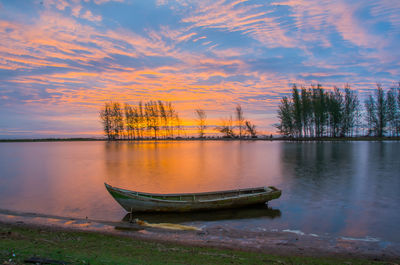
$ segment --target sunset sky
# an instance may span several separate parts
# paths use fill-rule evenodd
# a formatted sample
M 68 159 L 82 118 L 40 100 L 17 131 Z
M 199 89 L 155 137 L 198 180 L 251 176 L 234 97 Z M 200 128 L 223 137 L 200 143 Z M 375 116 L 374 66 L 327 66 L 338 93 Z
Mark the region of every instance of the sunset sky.
M 280 98 L 289 91 L 291 84 L 306 85 L 321 83 L 325 88 L 342 87 L 347 83 L 358 90 L 361 99 L 379 82 L 387 89 L 400 79 L 400 1 L 387 0 L 343 1 L 308 0 L 270 1 L 220 1 L 116 0 L 0 0 L 0 138 L 101 136 L 102 130 L 98 113 L 104 102 L 111 100 L 135 104 L 140 100 L 158 99 L 173 102 L 187 125 L 194 121 L 194 108 L 204 108 L 209 118 L 209 124 L 215 124 L 232 113 L 236 104 L 241 103 L 246 117 L 254 122 L 262 133 L 274 132 L 272 124 L 277 123 L 276 110 Z

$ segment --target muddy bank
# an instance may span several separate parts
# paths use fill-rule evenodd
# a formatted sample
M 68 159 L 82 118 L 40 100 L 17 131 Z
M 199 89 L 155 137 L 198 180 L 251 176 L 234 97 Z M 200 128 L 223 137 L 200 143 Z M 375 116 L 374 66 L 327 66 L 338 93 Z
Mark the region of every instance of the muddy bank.
M 206 227 L 198 227 L 200 231 L 176 230 L 148 227 L 125 221 L 116 222 L 83 218 L 77 218 L 3 210 L 0 210 L 0 222 L 4 224 L 28 227 L 39 227 L 43 229 L 76 231 L 74 230 L 87 231 L 116 235 L 149 241 L 164 242 L 171 242 L 184 245 L 203 246 L 237 250 L 251 251 L 269 254 L 288 256 L 333 257 L 352 258 L 358 258 L 374 260 L 395 261 L 400 261 L 400 244 L 388 242 L 384 242 L 374 238 L 357 238 L 324 236 L 312 234 L 305 234 L 300 231 L 283 230 L 255 231 L 239 230 L 218 225 Z

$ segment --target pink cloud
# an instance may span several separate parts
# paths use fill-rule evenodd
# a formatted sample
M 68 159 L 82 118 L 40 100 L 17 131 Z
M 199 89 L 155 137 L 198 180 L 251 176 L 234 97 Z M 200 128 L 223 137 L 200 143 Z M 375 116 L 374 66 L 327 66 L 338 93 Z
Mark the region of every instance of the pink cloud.
M 86 12 L 80 16 L 83 18 L 93 22 L 98 22 L 102 20 L 102 17 L 98 15 L 93 15 L 91 11 L 90 10 L 86 10 Z

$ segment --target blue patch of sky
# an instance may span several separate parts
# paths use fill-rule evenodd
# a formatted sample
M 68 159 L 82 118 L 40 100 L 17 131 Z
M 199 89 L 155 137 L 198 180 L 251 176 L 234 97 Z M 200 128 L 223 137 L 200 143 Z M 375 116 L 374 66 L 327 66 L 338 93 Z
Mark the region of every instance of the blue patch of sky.
M 39 11 L 44 10 L 44 5 L 37 1 L 13 0 L 15 1 L 0 1 L 0 18 L 9 21 L 17 21 L 21 22 L 28 24 L 33 21 L 39 17 Z
M 278 5 L 280 6 L 270 7 L 268 9 L 271 13 L 267 15 L 274 18 L 275 22 L 279 23 L 280 27 L 284 29 L 287 29 L 287 32 L 288 36 L 292 36 L 298 33 L 298 29 L 299 30 L 296 26 L 296 19 L 293 15 L 293 11 L 291 7 L 284 5 Z
M 280 58 L 291 57 L 295 57 L 298 59 L 305 59 L 307 55 L 304 52 L 304 51 L 298 48 L 273 47 L 275 48 L 267 48 L 259 49 L 255 57 L 258 58 Z
M 355 10 L 354 14 L 355 18 L 359 19 L 361 21 L 369 21 L 374 19 L 376 17 L 372 15 L 371 10 L 372 5 L 365 4 L 367 5 L 359 5 L 357 9 Z
M 141 35 L 146 35 L 148 29 L 157 29 L 162 25 L 167 25 L 171 26 L 179 24 L 180 18 L 173 13 L 167 6 L 157 6 L 155 1 L 150 1 L 134 0 L 123 6 L 119 3 L 111 3 L 98 10 L 104 19 L 103 23 L 107 26 L 116 28 L 121 27 L 132 31 Z
M 255 94 L 257 95 L 247 96 L 239 96 L 238 99 L 244 101 L 244 102 L 248 102 L 248 100 L 260 100 L 258 101 L 266 100 L 274 98 L 274 99 L 278 99 L 282 98 L 278 95 L 275 96 L 270 94 Z
M 387 79 L 393 78 L 392 74 L 386 71 L 378 71 L 374 73 L 374 77 L 380 79 L 389 78 Z
M 3 91 L 0 95 L 5 96 L 7 96 L 9 101 L 12 101 L 13 103 L 18 102 L 22 102 L 28 100 L 34 99 L 38 99 L 38 95 L 44 95 L 40 91 L 36 91 L 39 90 L 44 90 L 43 86 L 37 89 L 32 90 L 30 86 L 30 92 L 26 94 L 25 88 L 28 86 L 24 86 L 14 85 L 12 84 L 10 85 L 6 83 L 2 85 L 7 89 L 5 93 Z M 47 96 L 43 98 L 48 98 Z
M 66 67 L 48 66 L 42 66 L 44 67 L 39 67 L 31 69 L 26 69 L 8 70 L 0 69 L 0 79 L 3 81 L 12 80 L 19 76 L 23 77 L 24 76 L 29 76 L 34 75 L 34 76 L 43 74 L 64 73 L 71 71 L 71 68 Z
M 280 56 L 271 57 L 267 57 L 256 59 L 247 60 L 246 63 L 249 65 L 251 70 L 254 71 L 264 72 L 271 73 L 287 74 L 303 72 L 310 71 L 318 71 L 320 67 L 305 66 L 303 63 L 304 60 L 307 59 L 306 57 L 295 53 L 291 55 L 283 54 Z
M 97 43 L 93 42 L 83 42 L 78 40 L 74 40 L 74 43 L 77 45 L 89 48 L 98 49 L 103 49 Z M 101 36 L 95 35 L 97 36 L 91 36 L 92 39 L 100 40 L 101 41 L 105 39 L 106 39 L 111 42 L 118 43 L 119 45 L 119 41 L 109 38 L 108 38 Z
M 322 58 L 335 57 L 336 55 L 335 53 L 339 52 L 339 49 L 333 49 L 329 47 L 316 46 L 312 46 L 307 48 L 309 52 L 311 52 L 312 53 L 314 58 Z
M 387 33 L 388 31 L 392 29 L 392 24 L 388 21 L 384 20 L 384 17 L 382 17 L 378 18 L 372 15 L 371 10 L 371 6 L 365 5 L 367 6 L 362 6 L 354 12 L 354 16 L 360 21 L 365 21 L 368 26 L 368 32 L 378 35 L 383 35 Z
M 71 50 L 74 54 L 81 55 L 89 55 L 93 54 L 93 52 L 85 50 L 77 49 L 71 49 Z
M 103 61 L 99 62 L 100 67 L 102 63 L 106 68 L 113 64 L 117 64 L 122 67 L 129 67 L 137 69 L 141 69 L 157 67 L 174 65 L 180 62 L 180 60 L 172 57 L 151 56 L 141 57 L 136 58 L 124 55 L 116 54 L 109 54 L 109 58 L 105 58 Z
M 47 133 L 40 133 L 40 131 L 50 131 L 71 132 L 90 130 L 94 130 L 92 124 L 88 123 L 80 123 L 80 125 L 69 123 L 62 119 L 55 121 L 54 119 L 48 120 L 46 118 L 51 116 L 56 118 L 61 113 L 56 111 L 52 112 L 37 110 L 31 107 L 23 105 L 18 105 L 18 107 L 12 108 L 1 108 L 0 104 L 0 138 L 5 139 L 23 138 L 42 137 L 48 137 Z M 68 116 L 74 117 L 78 117 L 77 115 L 82 115 L 82 112 L 73 113 L 72 111 L 68 111 Z M 58 135 L 51 135 L 51 137 L 55 137 Z M 60 136 L 64 135 L 60 132 Z M 63 116 L 65 113 L 62 113 Z
M 392 29 L 392 24 L 390 22 L 386 21 L 380 21 L 369 27 L 369 30 L 373 33 L 383 35 L 388 32 Z
M 351 77 L 351 75 L 339 75 L 341 74 L 336 75 L 332 74 L 333 75 L 321 76 L 317 76 L 310 74 L 312 75 L 299 75 L 303 80 L 308 81 L 313 80 L 317 80 L 320 82 L 326 82 L 331 81 L 344 80 L 349 77 Z
M 232 82 L 244 82 L 247 80 L 253 79 L 249 76 L 248 76 L 237 74 L 239 75 L 233 75 L 225 77 L 223 76 L 212 76 L 206 79 L 202 80 L 198 80 L 193 84 L 198 85 L 214 85 L 219 84 L 225 81 Z M 242 86 L 246 86 L 244 85 L 242 84 Z
M 15 70 L 4 69 L 0 69 L 0 80 L 3 82 L 13 78 L 19 75 L 19 73 Z M 1 90 L 0 92 L 1 94 Z

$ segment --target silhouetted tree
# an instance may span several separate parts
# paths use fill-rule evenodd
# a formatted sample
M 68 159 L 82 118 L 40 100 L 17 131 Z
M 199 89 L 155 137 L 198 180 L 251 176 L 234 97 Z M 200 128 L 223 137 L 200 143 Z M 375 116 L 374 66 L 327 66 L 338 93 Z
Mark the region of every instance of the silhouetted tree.
M 246 130 L 246 131 L 251 137 L 252 138 L 256 138 L 257 136 L 256 126 L 249 121 L 247 119 L 245 122 Z
M 303 134 L 306 138 L 308 136 L 312 136 L 312 121 L 313 117 L 311 95 L 311 91 L 306 89 L 307 88 L 302 87 L 301 90 L 301 99 L 302 109 L 301 107 L 302 113 Z
M 294 84 L 292 88 L 292 96 L 293 106 L 292 111 L 293 109 L 293 116 L 292 114 L 294 129 L 297 137 L 302 137 L 302 104 L 298 89 L 297 90 L 297 86 Z
M 377 84 L 376 97 L 376 118 L 377 116 L 375 127 L 376 133 L 378 137 L 382 137 L 384 134 L 386 130 L 387 118 L 387 104 L 385 96 L 383 89 L 380 84 Z
M 399 136 L 400 134 L 400 82 L 398 83 L 397 94 L 397 112 L 395 125 L 396 127 L 396 136 Z
M 292 114 L 293 112 L 293 105 L 289 100 L 287 97 L 283 97 L 281 101 L 281 104 L 279 105 L 278 114 L 279 123 L 275 125 L 279 132 L 285 136 L 293 136 L 294 132 L 293 127 L 294 127 Z
M 375 103 L 374 99 L 372 95 L 369 95 L 367 99 L 364 104 L 365 104 L 366 114 L 365 121 L 366 119 L 368 131 L 368 135 L 371 135 L 374 131 L 374 125 L 375 125 L 377 120 L 375 107 Z
M 176 132 L 177 132 L 178 137 L 181 137 L 183 128 L 183 124 L 182 120 L 179 116 L 177 112 L 174 111 L 173 122 L 173 127 Z M 185 134 L 186 136 L 186 133 Z
M 197 126 L 199 134 L 199 137 L 202 138 L 204 137 L 204 132 L 206 128 L 206 120 L 207 116 L 204 110 L 202 109 L 196 109 L 195 112 L 196 116 Z
M 127 137 L 129 139 L 133 139 L 134 137 L 136 121 L 135 122 L 134 112 L 132 106 L 126 103 L 125 102 L 124 109 L 125 117 L 125 121 L 126 125 L 125 125 Z
M 233 129 L 234 128 L 233 125 L 232 118 L 231 115 L 228 119 L 224 119 L 221 121 L 221 125 L 216 128 L 219 132 L 223 133 L 225 138 L 235 138 L 235 135 Z
M 245 122 L 243 114 L 243 111 L 240 104 L 237 104 L 237 105 L 235 109 L 236 123 L 236 125 L 239 131 L 239 138 L 242 138 L 242 131 L 244 130 L 245 126 L 244 122 Z
M 345 85 L 345 95 L 343 113 L 343 121 L 341 131 L 341 135 L 344 136 L 352 136 L 355 126 L 358 125 L 360 112 L 359 111 L 359 102 L 357 94 L 353 91 L 351 89 L 349 85 Z
M 391 136 L 394 136 L 396 132 L 397 112 L 396 93 L 395 89 L 393 88 L 389 90 L 388 90 L 386 94 L 387 112 L 387 118 L 389 130 Z
M 162 131 L 164 135 L 164 138 L 167 138 L 168 136 L 169 127 L 168 120 L 168 116 L 166 110 L 165 106 L 164 108 L 164 104 L 160 99 L 158 102 L 159 115 L 161 120 L 160 122 L 162 125 Z
M 112 123 L 111 121 L 112 127 L 112 138 L 115 139 L 119 139 L 119 137 L 123 134 L 124 128 L 123 112 L 121 106 L 121 104 L 117 102 L 114 102 L 112 105 Z
M 144 137 L 144 131 L 146 127 L 146 121 L 144 111 L 143 102 L 141 101 L 139 101 L 138 108 L 138 124 L 139 122 L 138 129 L 139 133 L 138 131 L 139 138 L 143 139 Z
M 146 122 L 147 128 L 149 131 L 149 132 L 153 131 L 154 135 L 154 137 L 156 140 L 158 136 L 159 126 L 159 114 L 158 105 L 156 101 L 148 101 L 150 102 L 146 102 L 144 107 L 145 113 Z
M 100 111 L 100 117 L 103 125 L 103 129 L 108 140 L 112 140 L 112 102 L 106 102 L 104 106 Z
M 179 136 L 181 135 L 182 127 L 182 121 L 179 116 L 177 112 L 170 101 L 166 105 L 168 121 L 168 129 L 169 135 L 170 137 L 174 137 L 174 133 L 175 131 L 178 135 Z
M 340 91 L 337 87 L 334 87 L 334 91 L 329 93 L 327 97 L 326 96 L 327 102 L 328 113 L 329 121 L 329 126 L 331 134 L 331 137 L 335 137 L 339 136 L 340 131 L 342 123 L 343 115 L 343 99 L 342 95 Z

